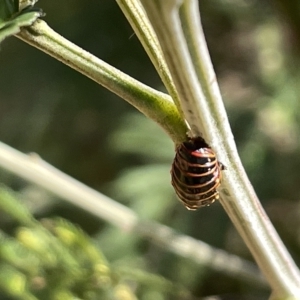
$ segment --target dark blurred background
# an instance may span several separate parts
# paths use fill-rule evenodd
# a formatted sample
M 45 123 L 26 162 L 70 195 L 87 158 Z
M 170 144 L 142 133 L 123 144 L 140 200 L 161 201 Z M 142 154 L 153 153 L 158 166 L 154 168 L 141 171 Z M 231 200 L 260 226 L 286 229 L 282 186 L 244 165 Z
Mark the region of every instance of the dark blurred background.
M 87 78 L 38 50 L 11 36 L 0 45 L 0 140 L 25 153 L 35 152 L 57 168 L 97 190 L 134 209 L 142 218 L 158 221 L 186 234 L 250 260 L 251 256 L 230 222 L 219 203 L 196 212 L 189 212 L 177 200 L 170 184 L 170 168 L 174 154 L 174 146 L 162 130 L 124 101 Z M 254 0 L 210 0 L 200 2 L 202 20 L 209 48 L 239 152 L 247 172 L 262 203 L 283 240 L 296 262 L 300 263 L 299 205 L 300 185 L 300 145 L 299 141 L 300 121 L 300 2 L 291 0 L 262 1 Z M 212 295 L 234 295 L 230 299 L 257 299 L 266 297 L 263 291 L 249 284 L 237 281 L 208 269 L 204 269 L 137 238 L 130 237 L 81 210 L 49 195 L 50 199 L 44 203 L 33 203 L 28 200 L 28 205 L 37 218 L 56 216 L 61 216 L 79 225 L 97 240 L 106 257 L 111 261 L 129 261 L 184 285 L 197 297 Z M 46 13 L 45 19 L 51 27 L 66 38 L 119 69 L 154 88 L 164 91 L 162 84 L 133 31 L 115 1 L 88 1 L 70 0 L 60 1 L 40 0 L 38 4 Z M 27 191 L 31 187 L 25 182 L 0 169 L 0 181 L 18 191 Z M 4 229 L 9 230 L 10 224 L 0 220 Z

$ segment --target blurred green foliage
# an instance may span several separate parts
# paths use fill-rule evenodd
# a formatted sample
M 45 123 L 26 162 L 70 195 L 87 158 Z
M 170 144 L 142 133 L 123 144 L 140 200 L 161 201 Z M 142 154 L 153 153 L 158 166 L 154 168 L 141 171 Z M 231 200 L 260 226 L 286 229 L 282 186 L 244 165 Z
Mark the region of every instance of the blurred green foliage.
M 63 171 L 134 209 L 142 218 L 153 219 L 210 244 L 249 259 L 251 256 L 219 204 L 194 212 L 188 212 L 177 200 L 171 187 L 169 171 L 174 153 L 173 146 L 161 130 L 123 101 L 93 82 L 37 50 L 14 38 L 8 38 L 1 45 L 0 66 L 0 137 L 2 141 L 24 152 L 36 152 L 49 162 Z M 300 146 L 300 109 L 299 61 L 300 57 L 300 9 L 297 1 L 211 0 L 200 2 L 202 20 L 208 44 L 240 155 L 253 185 L 282 238 L 298 264 L 300 260 L 299 218 Z M 35 245 L 34 238 L 42 235 L 38 242 L 49 244 L 51 240 L 60 240 L 53 228 L 62 228 L 62 233 L 67 235 L 66 242 L 73 230 L 84 234 L 68 222 L 77 223 L 96 240 L 98 247 L 94 251 L 102 251 L 110 264 L 140 268 L 163 276 L 186 287 L 197 297 L 217 294 L 230 295 L 229 299 L 257 299 L 267 297 L 260 289 L 204 268 L 171 254 L 149 242 L 116 229 L 57 199 L 40 197 L 32 204 L 33 195 L 25 193 L 29 187 L 21 180 L 1 171 L 1 181 L 19 192 L 23 196 L 23 201 L 37 218 L 47 218 L 46 224 L 37 222 L 29 215 L 16 211 L 23 220 L 22 227 L 1 213 L 0 224 L 4 231 L 1 244 L 8 248 L 11 243 L 20 243 L 18 234 L 14 240 L 6 236 L 16 230 L 22 238 L 33 238 L 30 244 Z M 45 19 L 51 27 L 64 36 L 109 63 L 143 82 L 164 91 L 159 78 L 129 25 L 114 1 L 91 1 L 87 4 L 78 0 L 66 0 L 56 4 L 49 0 L 40 0 L 39 5 L 47 14 Z M 27 260 L 7 259 L 0 275 L 7 274 L 1 281 L 2 290 L 9 287 L 9 277 L 13 275 L 22 294 L 26 295 L 29 270 L 23 264 L 28 260 L 33 269 L 42 264 L 58 263 L 57 257 L 44 254 L 45 258 L 29 255 L 34 251 L 26 249 L 22 253 L 28 256 Z M 138 294 L 139 299 L 169 299 L 162 292 L 149 288 L 146 292 Z M 59 261 L 66 259 L 59 267 L 63 269 L 76 258 L 80 251 L 70 250 Z M 69 299 L 68 291 L 62 290 L 61 299 Z M 37 280 L 37 287 L 43 286 L 46 282 Z M 51 216 L 59 216 L 69 219 L 64 221 Z M 60 247 L 69 248 L 60 241 Z M 78 278 L 76 273 L 67 276 Z M 61 251 L 55 247 L 50 251 Z
M 99 248 L 95 246 L 92 240 L 78 227 L 64 219 L 58 218 L 35 220 L 31 214 L 21 202 L 17 199 L 18 195 L 2 186 L 0 190 L 0 211 L 6 214 L 17 224 L 15 234 L 11 236 L 0 230 L 0 289 L 16 299 L 26 300 L 43 299 L 53 299 L 57 300 L 80 299 L 92 300 L 94 299 L 133 300 L 137 299 L 135 294 L 142 290 L 142 295 L 154 292 L 161 296 L 171 294 L 174 298 L 186 297 L 187 293 L 177 286 L 159 276 L 153 275 L 137 269 L 123 265 L 116 266 L 109 264 Z

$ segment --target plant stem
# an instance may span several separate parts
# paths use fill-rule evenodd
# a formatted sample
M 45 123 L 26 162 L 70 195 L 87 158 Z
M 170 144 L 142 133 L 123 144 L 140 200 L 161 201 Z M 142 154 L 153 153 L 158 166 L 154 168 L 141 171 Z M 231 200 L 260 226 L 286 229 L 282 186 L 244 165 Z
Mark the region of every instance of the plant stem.
M 55 32 L 42 20 L 37 20 L 33 25 L 28 28 L 23 28 L 17 37 L 41 50 L 100 84 L 110 90 L 124 99 L 139 110 L 145 115 L 159 124 L 167 133 L 175 143 L 179 143 L 186 139 L 187 126 L 180 115 L 170 96 L 155 90 L 143 84 L 113 67 L 72 43 Z
M 148 16 L 157 35 L 166 60 L 168 66 L 171 73 L 178 93 L 180 98 L 182 110 L 187 121 L 191 128 L 192 135 L 197 136 L 203 136 L 202 128 L 203 130 L 205 123 L 205 121 L 202 115 L 202 109 L 199 105 L 205 102 L 205 98 L 197 79 L 192 62 L 189 56 L 188 49 L 183 36 L 178 15 L 178 8 L 172 5 L 172 1 L 168 0 L 161 2 L 156 0 L 152 1 L 142 0 Z M 154 15 L 156 11 L 159 15 Z
M 177 92 L 171 75 L 167 66 L 160 46 L 156 35 L 150 22 L 149 21 L 141 4 L 140 1 L 134 0 L 116 0 L 121 9 L 134 30 L 139 39 L 148 55 L 161 78 L 169 94 L 173 100 L 177 107 L 182 117 L 183 117 L 183 113 L 181 109 L 179 97 Z
M 79 207 L 114 226 L 128 232 L 139 235 L 153 241 L 162 247 L 180 256 L 191 259 L 196 263 L 226 274 L 237 279 L 250 282 L 262 288 L 266 288 L 266 282 L 257 269 L 253 264 L 238 257 L 230 254 L 187 236 L 178 234 L 168 227 L 154 222 L 148 222 L 140 220 L 136 213 L 129 208 L 94 190 L 73 178 L 55 168 L 43 160 L 36 154 L 32 154 L 26 155 L 0 142 L 0 166 L 16 175 L 45 189 L 55 195 L 70 203 Z
M 180 1 L 172 0 L 141 0 L 156 32 L 182 102 L 182 108 L 194 134 L 201 134 L 213 148 L 218 157 L 227 168 L 223 173 L 224 178 L 221 189 L 221 203 L 253 255 L 272 288 L 274 299 L 281 299 L 287 297 L 295 297 L 292 299 L 300 299 L 300 278 L 299 271 L 264 211 L 242 166 L 234 141 L 210 59 L 201 25 L 197 0 L 185 0 L 181 10 L 181 21 L 179 15 Z

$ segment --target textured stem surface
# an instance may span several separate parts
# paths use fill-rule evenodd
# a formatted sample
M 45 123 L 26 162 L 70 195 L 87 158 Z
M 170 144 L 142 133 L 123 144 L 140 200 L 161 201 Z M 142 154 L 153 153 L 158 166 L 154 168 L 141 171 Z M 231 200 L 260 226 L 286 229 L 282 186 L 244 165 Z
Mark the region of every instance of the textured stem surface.
M 244 170 L 239 157 L 223 103 L 207 48 L 200 20 L 198 4 L 197 0 L 180 1 L 176 0 L 141 0 L 156 32 L 165 55 L 166 61 L 173 76 L 176 88 L 181 98 L 183 111 L 191 127 L 194 134 L 201 134 L 210 145 L 216 153 L 220 161 L 226 166 L 227 170 L 223 171 L 223 183 L 220 189 L 221 195 L 221 203 L 252 253 L 272 288 L 274 300 L 288 297 L 300 299 L 300 277 L 298 269 L 282 242 L 262 207 Z

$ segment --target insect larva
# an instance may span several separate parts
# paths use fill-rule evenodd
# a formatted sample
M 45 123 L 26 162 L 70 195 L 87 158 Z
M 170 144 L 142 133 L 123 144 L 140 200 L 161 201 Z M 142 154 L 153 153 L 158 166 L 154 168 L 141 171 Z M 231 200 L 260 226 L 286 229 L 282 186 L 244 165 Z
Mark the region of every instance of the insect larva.
M 215 200 L 219 198 L 219 194 L 217 190 L 221 182 L 222 176 L 221 171 L 225 169 L 223 165 L 218 161 L 214 152 L 201 137 L 190 138 L 187 142 L 181 143 L 177 148 L 171 171 L 172 183 L 178 197 L 189 210 L 195 210 L 201 207 L 208 206 L 214 202 Z

